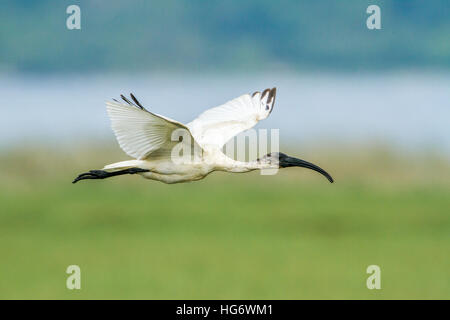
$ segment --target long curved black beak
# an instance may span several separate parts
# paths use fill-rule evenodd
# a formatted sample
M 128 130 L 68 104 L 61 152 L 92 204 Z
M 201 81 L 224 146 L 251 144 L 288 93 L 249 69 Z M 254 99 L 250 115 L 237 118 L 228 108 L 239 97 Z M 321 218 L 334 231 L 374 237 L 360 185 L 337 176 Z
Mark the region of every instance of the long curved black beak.
M 302 167 L 310 169 L 315 171 L 318 172 L 326 177 L 330 183 L 334 182 L 333 178 L 324 170 L 318 166 L 304 160 L 292 157 L 286 156 L 288 157 L 283 157 L 279 159 L 279 166 L 283 168 L 286 167 Z

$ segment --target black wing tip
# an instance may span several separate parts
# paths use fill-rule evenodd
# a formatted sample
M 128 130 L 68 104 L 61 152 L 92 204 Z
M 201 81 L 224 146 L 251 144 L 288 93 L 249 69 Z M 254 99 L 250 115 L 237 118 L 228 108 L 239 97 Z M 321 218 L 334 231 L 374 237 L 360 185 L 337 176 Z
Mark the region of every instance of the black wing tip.
M 253 92 L 251 96 L 253 97 L 259 93 L 260 95 L 261 93 L 261 97 L 265 96 L 268 93 L 268 91 L 271 96 L 275 96 L 276 94 L 277 88 L 275 87 L 271 88 L 268 88 L 262 91 L 263 92 L 257 91 Z
M 121 99 L 127 103 L 128 105 L 133 106 L 139 109 L 146 111 L 148 111 L 138 100 L 133 93 L 130 93 L 130 98 L 131 96 L 132 101 L 131 101 L 126 97 L 122 94 L 120 95 Z M 117 102 L 119 102 L 115 99 L 112 99 Z
M 275 86 L 274 88 L 270 89 L 268 99 L 268 101 L 272 101 L 272 100 L 274 101 L 276 94 L 276 90 L 277 90 Z
M 131 105 L 134 105 L 131 101 L 122 94 L 120 96 L 124 102 L 125 101 L 127 104 Z
M 273 89 L 266 88 L 261 94 L 261 99 L 265 98 L 267 94 L 267 98 L 265 101 L 266 106 L 265 108 L 268 112 L 269 110 L 269 114 L 272 112 L 275 101 L 276 93 L 276 87 L 271 88 Z
M 143 108 L 143 106 L 133 94 L 134 93 L 130 93 L 130 96 L 136 105 L 143 110 L 146 110 L 144 106 Z

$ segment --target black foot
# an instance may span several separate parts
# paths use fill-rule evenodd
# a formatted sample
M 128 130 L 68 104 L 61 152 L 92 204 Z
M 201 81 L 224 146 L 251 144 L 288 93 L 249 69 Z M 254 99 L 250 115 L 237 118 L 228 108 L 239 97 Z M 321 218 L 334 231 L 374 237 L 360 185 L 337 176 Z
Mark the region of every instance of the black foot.
M 120 171 L 110 172 L 102 170 L 91 170 L 88 172 L 80 174 L 77 178 L 74 179 L 72 183 L 75 183 L 81 180 L 90 179 L 103 179 L 108 178 L 114 176 L 126 174 L 134 174 L 142 172 L 149 172 L 149 170 L 138 168 L 130 168 L 128 169 L 122 170 Z

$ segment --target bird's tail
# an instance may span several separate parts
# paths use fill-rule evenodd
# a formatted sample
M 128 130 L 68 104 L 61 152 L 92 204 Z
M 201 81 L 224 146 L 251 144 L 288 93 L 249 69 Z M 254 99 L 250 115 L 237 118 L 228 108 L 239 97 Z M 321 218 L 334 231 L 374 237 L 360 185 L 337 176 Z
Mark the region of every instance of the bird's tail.
M 140 160 L 126 160 L 128 161 L 123 161 L 114 163 L 107 165 L 102 169 L 109 172 L 111 172 L 126 169 L 134 167 L 140 167 L 142 163 L 142 161 Z

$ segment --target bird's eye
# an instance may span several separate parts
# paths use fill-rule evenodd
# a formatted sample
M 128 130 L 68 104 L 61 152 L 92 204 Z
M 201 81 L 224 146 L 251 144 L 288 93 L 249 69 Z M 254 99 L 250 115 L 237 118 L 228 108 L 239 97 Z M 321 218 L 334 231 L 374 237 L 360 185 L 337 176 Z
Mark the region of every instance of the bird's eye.
M 179 142 L 182 142 L 183 140 L 183 136 L 179 136 Z

